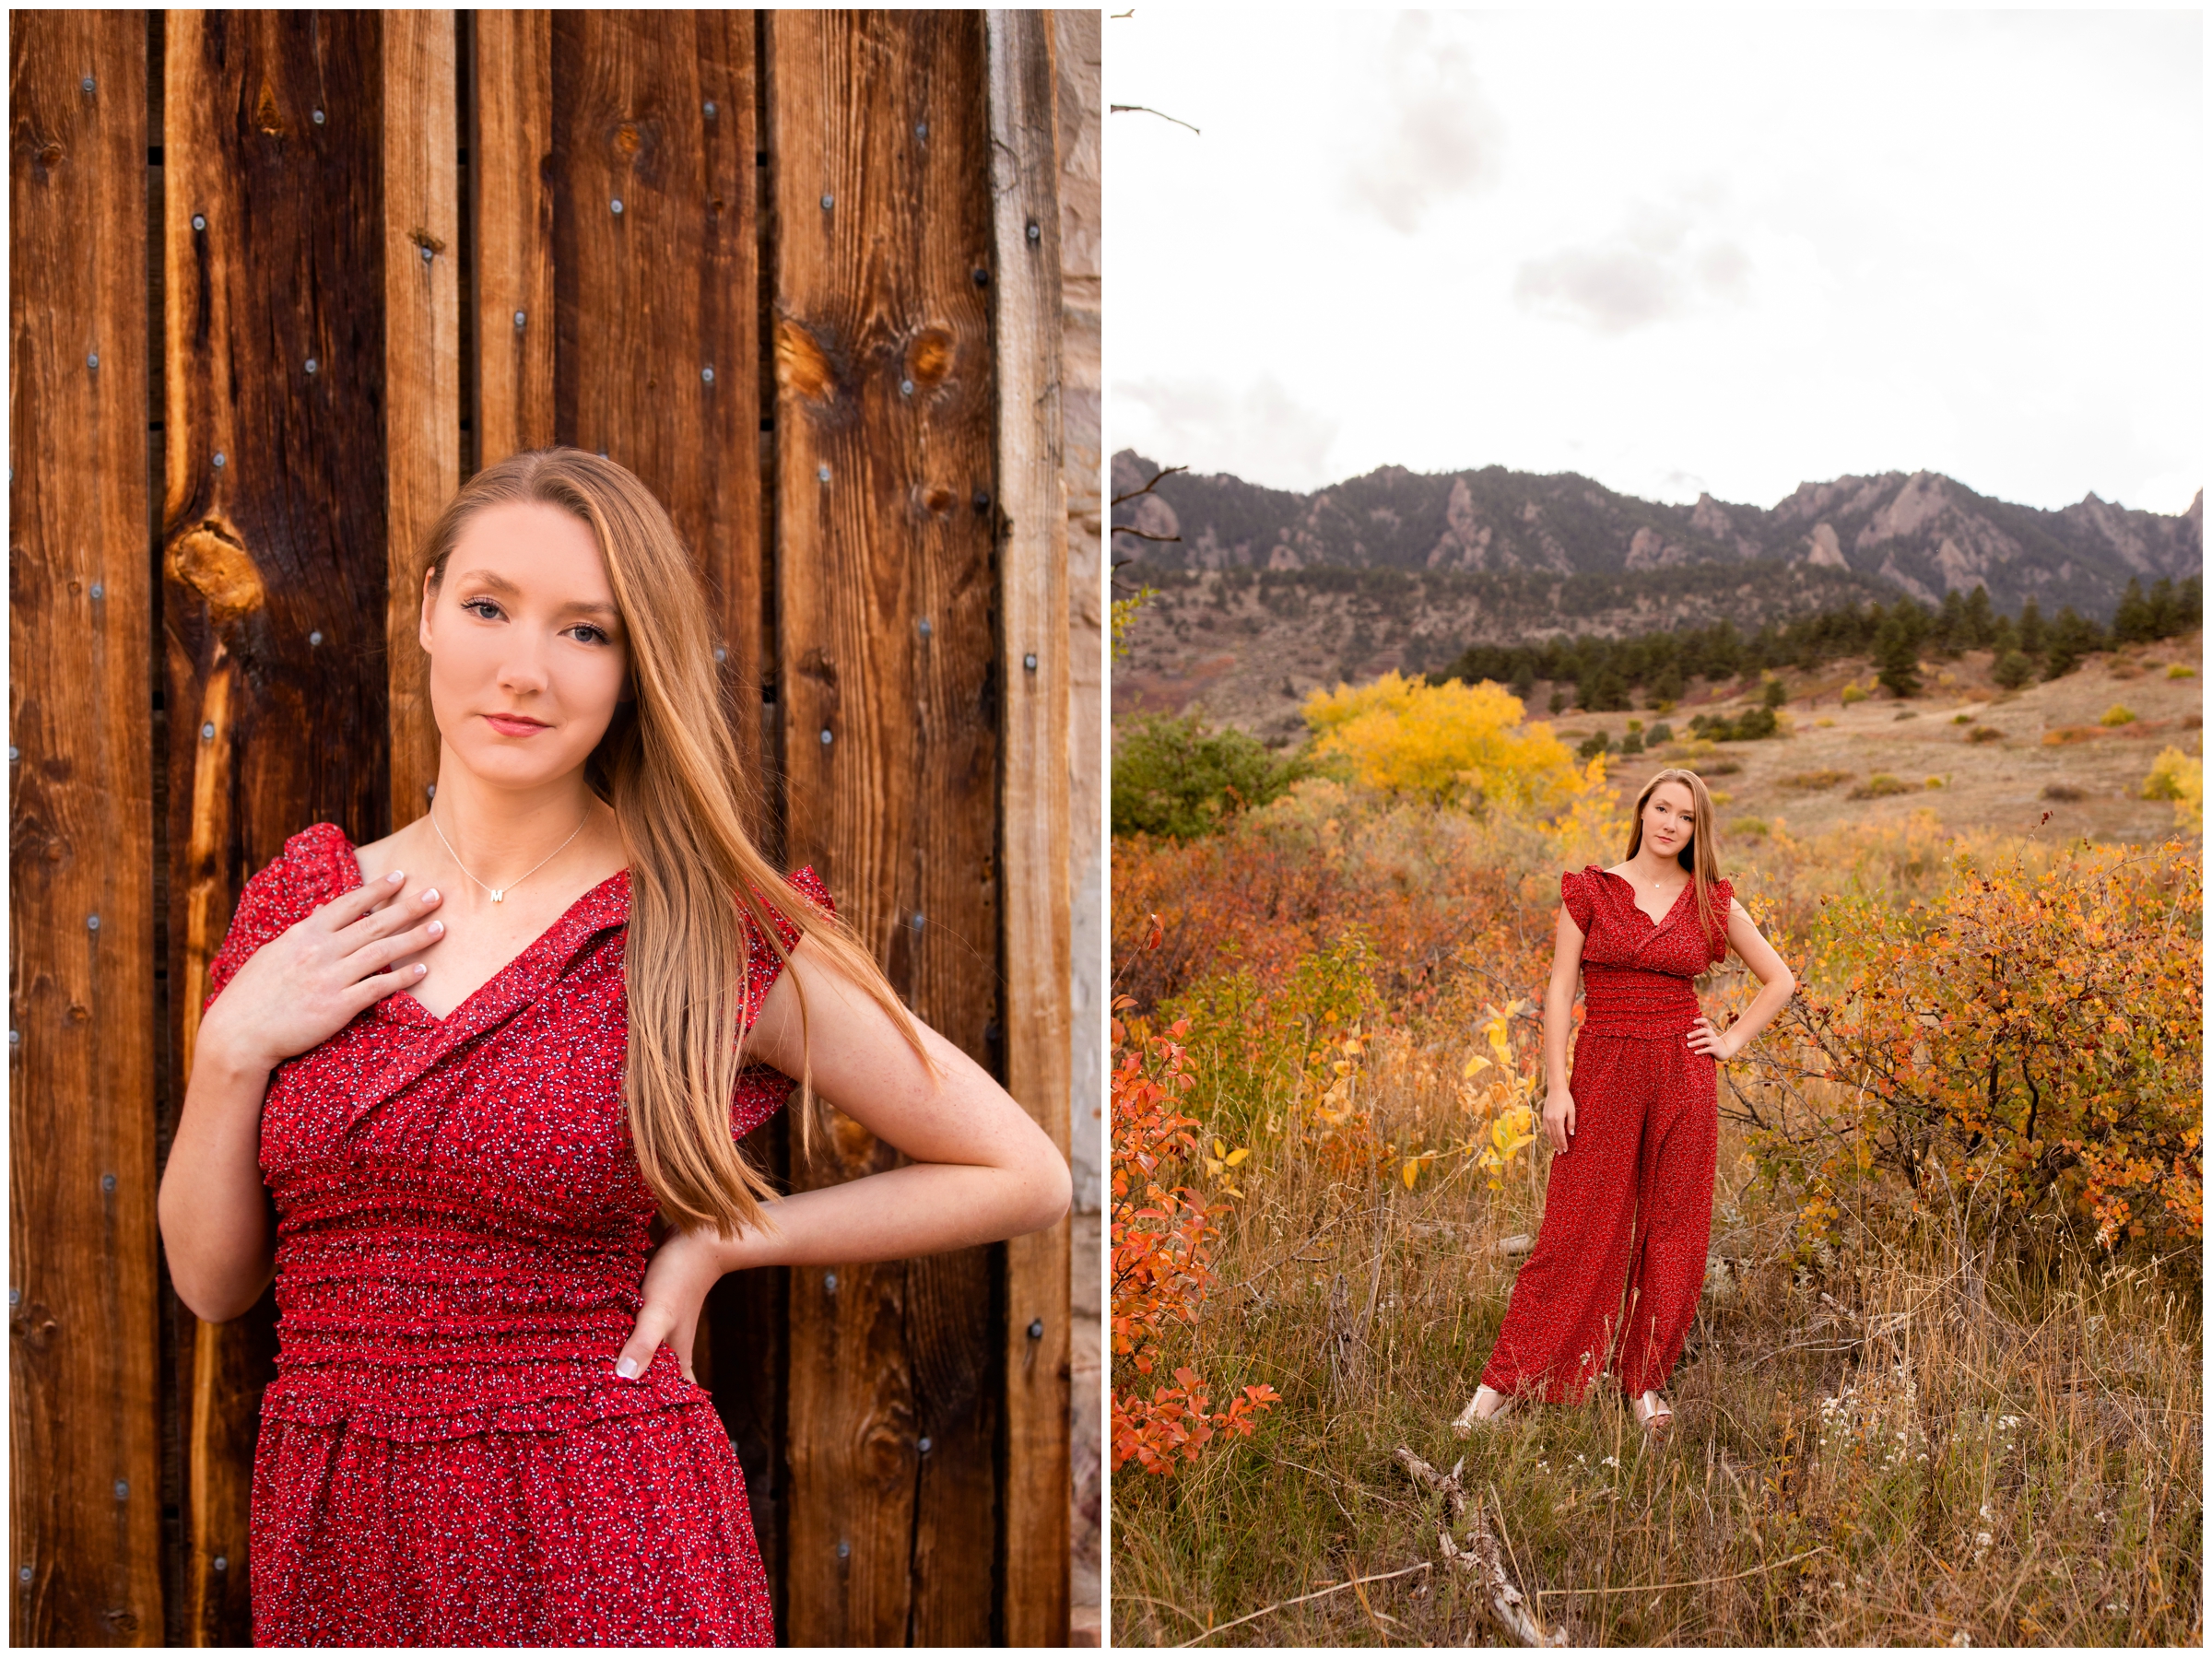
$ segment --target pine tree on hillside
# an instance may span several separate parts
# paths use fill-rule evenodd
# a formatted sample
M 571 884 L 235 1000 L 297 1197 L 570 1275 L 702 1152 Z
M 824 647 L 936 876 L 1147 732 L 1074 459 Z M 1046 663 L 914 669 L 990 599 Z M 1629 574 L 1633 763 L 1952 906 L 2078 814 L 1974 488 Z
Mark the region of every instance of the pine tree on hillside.
M 2139 578 L 2131 576 L 2114 611 L 2111 631 L 2113 641 L 2120 644 L 2149 641 L 2157 637 L 2158 617 L 2143 593 Z
M 1912 627 L 1901 614 L 1893 613 L 1884 625 L 1876 645 L 1879 683 L 1894 696 L 1901 699 L 1914 697 L 1921 691 L 1917 648 Z
M 1987 648 L 1992 643 L 1995 621 L 1988 591 L 1985 585 L 1977 583 L 1964 605 L 1967 631 L 1966 644 L 1971 648 Z

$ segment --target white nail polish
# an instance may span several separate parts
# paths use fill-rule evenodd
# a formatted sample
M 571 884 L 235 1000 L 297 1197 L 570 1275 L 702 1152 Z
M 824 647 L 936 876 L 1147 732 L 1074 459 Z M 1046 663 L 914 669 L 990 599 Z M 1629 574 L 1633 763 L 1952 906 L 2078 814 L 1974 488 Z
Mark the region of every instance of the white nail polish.
M 426 904 L 436 900 L 439 895 L 435 888 L 428 888 L 422 893 L 420 900 Z
M 626 1356 L 619 1360 L 616 1367 L 617 1375 L 624 1379 L 635 1379 L 640 1372 L 640 1367 L 634 1358 Z
M 403 872 L 394 871 L 388 876 L 388 881 L 394 884 L 400 884 L 404 882 L 405 876 Z

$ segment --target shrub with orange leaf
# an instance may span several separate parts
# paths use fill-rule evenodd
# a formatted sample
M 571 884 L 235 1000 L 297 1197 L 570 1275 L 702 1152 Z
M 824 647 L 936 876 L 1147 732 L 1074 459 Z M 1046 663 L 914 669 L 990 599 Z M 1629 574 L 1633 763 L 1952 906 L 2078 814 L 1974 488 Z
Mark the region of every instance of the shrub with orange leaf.
M 1961 856 L 1954 883 L 1937 902 L 1896 908 L 1871 899 L 1824 898 L 1823 929 L 1847 936 L 1858 967 L 1833 994 L 1803 993 L 1786 1018 L 1798 1041 L 1794 1078 L 1822 1084 L 1832 1103 L 1793 1127 L 1744 1095 L 1769 1164 L 1794 1171 L 1807 1194 L 1806 1216 L 1816 1235 L 1853 1181 L 1879 1168 L 1901 1175 L 1917 1200 L 2015 1222 L 2047 1202 L 2109 1247 L 2124 1236 L 2161 1247 L 2202 1237 L 2202 852 L 2177 840 L 2146 850 L 2076 849 L 2038 872 L 2016 859 L 1982 869 Z
M 1171 1385 L 1145 1386 L 1155 1374 L 1161 1340 L 1174 1326 L 1194 1326 L 1211 1275 L 1210 1247 L 1218 1234 L 1215 1222 L 1230 1205 L 1206 1202 L 1184 1177 L 1199 1155 L 1195 1120 L 1182 1111 L 1181 1099 L 1195 1081 L 1182 1040 L 1188 1023 L 1180 1020 L 1163 1035 L 1129 1028 L 1117 1016 L 1111 1026 L 1117 1056 L 1110 1081 L 1114 1136 L 1112 1180 L 1111 1273 L 1114 1385 L 1111 1404 L 1111 1457 L 1115 1469 L 1133 1460 L 1148 1474 L 1166 1475 L 1198 1458 L 1211 1440 L 1250 1435 L 1260 1413 L 1278 1400 L 1270 1385 L 1249 1385 L 1221 1411 L 1213 1410 L 1206 1384 L 1189 1366 L 1175 1369 Z M 1129 1010 L 1126 996 L 1116 1002 L 1116 1014 Z

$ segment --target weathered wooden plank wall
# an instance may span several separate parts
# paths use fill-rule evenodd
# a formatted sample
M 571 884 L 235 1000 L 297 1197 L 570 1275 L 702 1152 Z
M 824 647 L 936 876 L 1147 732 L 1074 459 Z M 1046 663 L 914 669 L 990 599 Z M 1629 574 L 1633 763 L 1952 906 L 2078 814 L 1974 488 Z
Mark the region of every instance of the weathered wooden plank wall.
M 411 384 L 387 417 L 386 38 L 380 13 L 169 12 L 164 22 L 165 486 L 159 535 L 169 740 L 170 1038 L 175 1044 L 167 1119 L 180 1109 L 208 970 L 243 882 L 308 823 L 334 820 L 359 839 L 382 832 L 389 815 L 385 632 L 391 425 L 407 419 Z M 223 1324 L 197 1323 L 179 1309 L 193 1360 L 179 1414 L 183 1484 L 182 1639 L 240 1644 L 251 1635 L 247 1556 L 250 1475 L 260 1392 L 272 1374 L 274 1299 L 267 1294 L 250 1314 Z
M 437 757 L 414 643 L 418 541 L 462 476 L 515 448 L 559 440 L 608 452 L 661 494 L 707 576 L 763 844 L 821 871 L 919 1011 L 998 1073 L 1066 1144 L 1066 629 L 1056 404 L 1057 209 L 1053 202 L 1051 31 L 1024 15 L 464 12 L 43 14 L 17 20 L 15 287 L 15 1498 L 18 1640 L 241 1642 L 251 1635 L 245 1521 L 259 1394 L 274 1348 L 271 1303 L 227 1325 L 195 1325 L 160 1279 L 151 1220 L 156 1156 L 174 1122 L 210 959 L 243 879 L 315 819 L 367 840 L 423 810 Z M 1053 1641 L 1066 1631 L 1065 1235 L 1025 1246 L 834 1273 L 748 1274 L 712 1298 L 699 1362 L 743 1457 L 784 1633 L 794 1640 Z M 851 1176 L 888 1155 L 839 1122 L 803 1181 Z M 161 498 L 148 547 L 147 426 L 162 436 Z M 158 1381 L 157 1308 L 177 1347 L 173 1384 Z M 782 1125 L 754 1146 L 777 1169 L 794 1162 Z M 155 959 L 156 887 L 167 888 L 166 956 Z M 156 821 L 149 778 L 165 762 L 167 813 Z M 156 1494 L 177 1514 L 166 1558 Z M 98 375 L 72 368 L 106 335 Z
M 1009 796 L 1030 777 L 1041 799 L 1030 809 L 1002 814 L 1000 845 L 1006 932 L 1002 959 L 1010 1008 L 1006 1086 L 1065 1148 L 1068 1143 L 1071 1053 L 1067 987 L 1070 972 L 1067 556 L 1060 381 L 1061 274 L 1054 121 L 1053 29 L 1043 12 L 987 12 L 992 204 L 995 262 L 994 340 L 997 362 L 1000 593 L 998 647 L 1005 701 L 1002 781 Z M 1006 1376 L 1006 1533 L 1024 1545 L 1005 1550 L 1010 1643 L 1065 1643 L 1068 1623 L 1069 1217 L 1050 1229 L 1006 1243 L 1007 1314 L 1001 1350 Z
M 12 19 L 10 620 L 11 664 L 10 1155 L 11 1585 L 13 1641 L 135 1642 L 161 1638 L 155 1177 L 152 828 L 147 523 L 144 23 L 137 14 L 53 11 Z
M 989 175 L 980 16 L 779 13 L 770 14 L 768 124 L 775 223 L 778 680 L 786 713 L 787 860 L 820 870 L 919 1015 L 989 1067 L 1000 1068 L 994 830 L 998 711 L 993 634 Z M 991 1273 L 982 1250 L 926 1261 L 792 1274 L 786 1560 L 794 1643 L 961 1642 L 990 1639 L 995 1527 Z M 828 1182 L 892 1165 L 895 1155 L 839 1117 L 804 1183 Z

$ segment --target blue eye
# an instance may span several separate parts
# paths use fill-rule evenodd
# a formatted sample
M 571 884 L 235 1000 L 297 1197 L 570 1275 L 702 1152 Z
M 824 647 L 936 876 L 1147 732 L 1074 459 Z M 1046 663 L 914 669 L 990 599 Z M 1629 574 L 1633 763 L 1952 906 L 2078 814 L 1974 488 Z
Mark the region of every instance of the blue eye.
M 570 630 L 587 642 L 601 644 L 608 642 L 608 636 L 601 629 L 590 624 L 580 624 Z
M 500 615 L 495 603 L 485 598 L 464 601 L 462 607 L 481 619 L 499 619 Z

